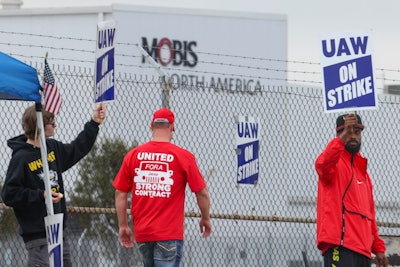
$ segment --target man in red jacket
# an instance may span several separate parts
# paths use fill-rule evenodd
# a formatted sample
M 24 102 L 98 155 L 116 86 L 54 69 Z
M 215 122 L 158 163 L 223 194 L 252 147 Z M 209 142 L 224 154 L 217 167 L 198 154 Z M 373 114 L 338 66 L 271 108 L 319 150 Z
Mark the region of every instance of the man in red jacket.
M 318 156 L 315 166 L 319 176 L 318 185 L 317 220 L 317 245 L 324 257 L 324 267 L 371 267 L 371 252 L 375 254 L 379 267 L 388 267 L 388 261 L 385 255 L 385 243 L 379 236 L 376 222 L 372 183 L 367 170 L 367 161 L 359 152 L 361 145 L 361 134 L 364 128 L 360 116 L 355 114 L 345 114 L 337 118 L 336 128 L 337 136 L 329 142 L 324 151 Z

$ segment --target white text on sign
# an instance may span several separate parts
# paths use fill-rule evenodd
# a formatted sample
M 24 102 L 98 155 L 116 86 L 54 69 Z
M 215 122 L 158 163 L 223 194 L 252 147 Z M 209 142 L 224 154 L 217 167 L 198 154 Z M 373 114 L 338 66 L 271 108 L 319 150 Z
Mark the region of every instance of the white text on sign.
M 372 82 L 372 77 L 370 76 L 357 80 L 357 71 L 356 62 L 352 62 L 351 64 L 345 65 L 340 67 L 339 72 L 339 80 L 344 84 L 335 88 L 331 89 L 327 92 L 328 104 L 329 107 L 334 107 L 335 105 L 343 103 L 354 99 L 363 96 L 373 93 Z

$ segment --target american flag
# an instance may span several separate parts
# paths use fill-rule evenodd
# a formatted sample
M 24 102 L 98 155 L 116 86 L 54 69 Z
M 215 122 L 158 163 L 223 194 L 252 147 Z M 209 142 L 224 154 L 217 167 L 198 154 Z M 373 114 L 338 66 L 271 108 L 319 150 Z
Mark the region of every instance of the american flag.
M 44 81 L 44 110 L 48 111 L 54 114 L 58 114 L 60 110 L 62 102 L 61 95 L 57 86 L 55 83 L 55 80 L 53 75 L 48 64 L 47 59 L 45 59 Z

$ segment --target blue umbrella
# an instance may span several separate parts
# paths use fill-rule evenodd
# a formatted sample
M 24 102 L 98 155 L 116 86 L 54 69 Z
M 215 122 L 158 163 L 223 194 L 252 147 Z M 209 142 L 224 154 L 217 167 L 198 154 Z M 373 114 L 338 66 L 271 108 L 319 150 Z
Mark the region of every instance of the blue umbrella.
M 36 69 L 20 61 L 1 52 L 0 53 L 0 99 L 9 100 L 16 100 L 41 102 L 41 96 L 39 92 L 41 88 L 38 77 Z

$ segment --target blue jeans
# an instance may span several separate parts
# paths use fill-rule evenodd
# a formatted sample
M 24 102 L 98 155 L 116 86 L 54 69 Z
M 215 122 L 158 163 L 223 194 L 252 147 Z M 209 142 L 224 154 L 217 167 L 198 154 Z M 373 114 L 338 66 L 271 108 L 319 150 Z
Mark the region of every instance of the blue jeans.
M 167 240 L 169 241 L 146 242 L 137 242 L 140 253 L 142 257 L 142 261 L 145 267 L 179 267 L 180 262 L 182 257 L 183 240 Z

